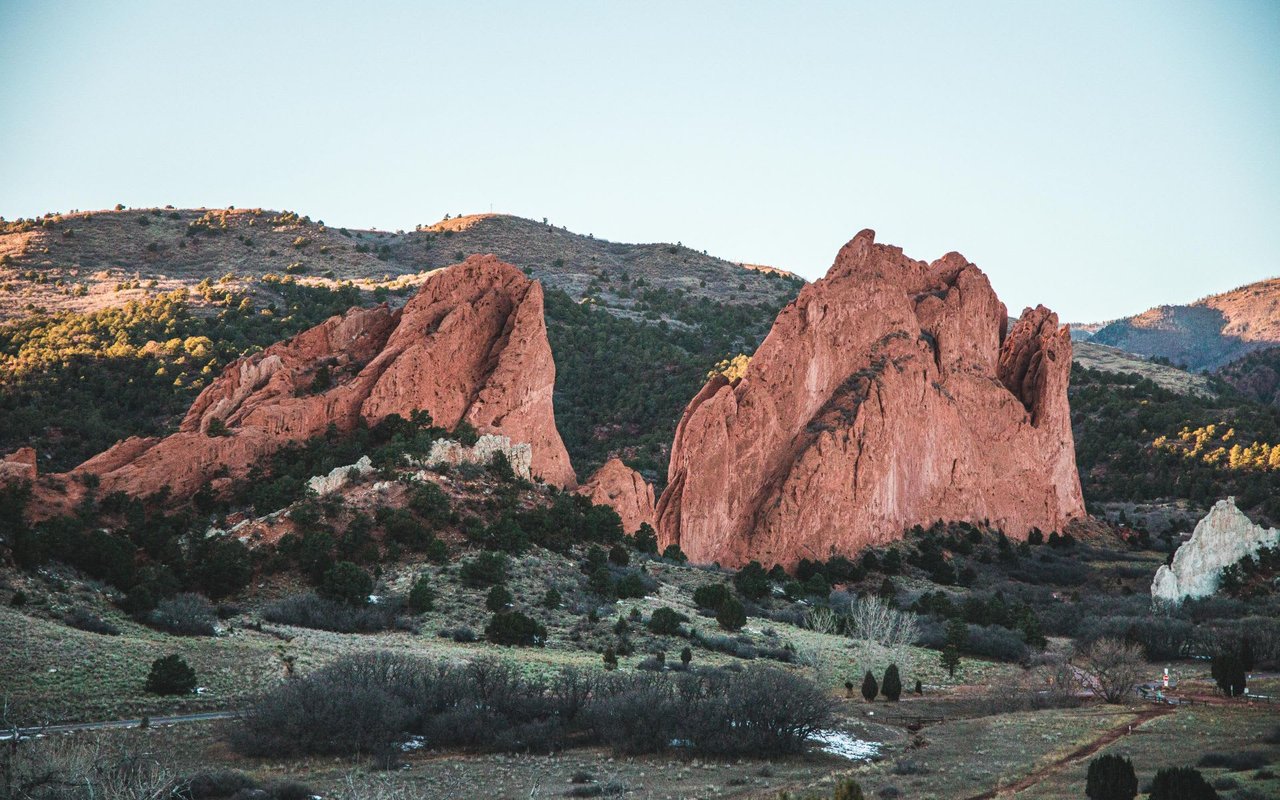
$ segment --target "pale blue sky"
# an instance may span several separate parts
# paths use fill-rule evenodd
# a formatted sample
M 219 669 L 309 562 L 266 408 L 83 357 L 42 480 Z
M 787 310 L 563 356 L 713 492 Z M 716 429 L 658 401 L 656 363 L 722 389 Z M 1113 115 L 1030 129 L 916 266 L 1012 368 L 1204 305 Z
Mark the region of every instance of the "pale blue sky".
M 1280 273 L 1280 2 L 966 3 L 366 3 L 0 2 L 0 214 L 9 218 L 116 204 L 290 208 L 334 224 L 407 229 L 450 213 L 496 210 L 540 218 L 617 241 L 677 241 L 720 256 L 783 266 L 812 279 L 824 273 L 839 246 L 864 226 L 926 260 L 957 249 L 985 269 L 1012 311 L 1042 301 L 1070 320 L 1102 320 Z

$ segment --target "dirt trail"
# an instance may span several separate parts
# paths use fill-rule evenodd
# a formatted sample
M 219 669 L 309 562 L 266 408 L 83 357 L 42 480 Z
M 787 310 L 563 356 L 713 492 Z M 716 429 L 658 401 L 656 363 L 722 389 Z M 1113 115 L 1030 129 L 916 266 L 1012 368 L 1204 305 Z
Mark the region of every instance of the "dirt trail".
M 1018 793 L 1037 784 L 1066 767 L 1088 758 L 1103 748 L 1134 732 L 1140 726 L 1153 719 L 1176 712 L 1176 707 L 1166 706 L 1159 706 L 1138 711 L 1133 718 L 1110 729 L 1089 743 L 1080 747 L 1064 756 L 1037 768 L 1016 782 L 969 797 L 965 800 L 989 800 Z

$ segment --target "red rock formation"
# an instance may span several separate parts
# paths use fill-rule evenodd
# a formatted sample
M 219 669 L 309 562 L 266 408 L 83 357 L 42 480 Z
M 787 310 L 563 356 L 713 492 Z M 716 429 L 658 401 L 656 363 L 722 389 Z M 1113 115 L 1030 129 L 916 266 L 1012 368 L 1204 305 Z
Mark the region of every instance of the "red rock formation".
M 483 433 L 492 432 L 532 446 L 532 471 L 549 483 L 566 488 L 577 485 L 569 458 L 555 426 L 552 399 L 555 371 L 545 329 L 541 286 L 493 256 L 475 256 L 431 276 L 404 308 L 393 312 L 386 306 L 352 310 L 252 356 L 233 362 L 195 401 L 175 434 L 161 439 L 130 438 L 84 463 L 71 472 L 97 474 L 102 494 L 118 491 L 145 498 L 167 485 L 175 497 L 188 497 L 212 478 L 217 486 L 245 475 L 252 465 L 282 446 L 323 433 L 330 425 L 349 431 L 362 420 L 373 425 L 393 413 L 406 418 L 414 411 L 427 410 L 436 424 L 450 429 L 467 420 Z
M 628 467 L 619 458 L 611 458 L 577 490 L 589 498 L 594 504 L 611 506 L 621 517 L 624 532 L 631 534 L 638 530 L 643 522 L 655 527 L 655 507 L 653 487 L 636 471 Z
M 11 482 L 34 482 L 37 477 L 36 451 L 30 447 L 23 447 L 0 458 L 0 484 Z
M 1085 513 L 1075 463 L 1066 388 L 1072 359 L 1069 334 L 1044 307 L 1026 311 L 1006 337 L 1006 313 L 982 271 L 954 252 L 931 264 L 905 258 L 899 248 L 874 244 L 874 232 L 864 230 L 842 249 L 825 279 L 807 287 L 781 314 L 739 381 L 714 376 L 686 408 L 673 442 L 668 485 L 657 506 L 661 546 L 677 543 L 691 560 L 737 566 L 750 560 L 791 565 L 802 558 L 821 559 L 900 538 L 906 528 L 939 520 L 989 521 L 1018 538 L 1035 526 L 1050 532 Z

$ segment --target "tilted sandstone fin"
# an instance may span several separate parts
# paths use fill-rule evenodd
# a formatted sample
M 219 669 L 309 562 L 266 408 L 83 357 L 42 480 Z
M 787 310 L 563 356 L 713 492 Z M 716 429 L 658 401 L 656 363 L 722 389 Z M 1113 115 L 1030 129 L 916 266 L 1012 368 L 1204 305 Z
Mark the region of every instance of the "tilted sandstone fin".
M 175 499 L 187 498 L 210 480 L 226 481 L 244 477 L 252 466 L 287 443 L 303 441 L 332 427 L 346 432 L 363 422 L 372 426 L 393 413 L 408 418 L 414 411 L 427 410 L 436 424 L 450 428 L 466 420 L 483 433 L 493 433 L 532 445 L 532 471 L 550 483 L 567 489 L 577 485 L 569 458 L 555 425 L 552 400 L 555 372 L 543 318 L 542 289 L 517 269 L 491 256 L 477 256 L 431 275 L 405 307 L 395 312 L 384 306 L 351 310 L 252 356 L 234 361 L 194 402 L 177 432 L 161 439 L 129 439 L 86 461 L 71 474 L 96 474 L 102 494 L 120 491 L 139 497 L 153 496 L 167 486 Z

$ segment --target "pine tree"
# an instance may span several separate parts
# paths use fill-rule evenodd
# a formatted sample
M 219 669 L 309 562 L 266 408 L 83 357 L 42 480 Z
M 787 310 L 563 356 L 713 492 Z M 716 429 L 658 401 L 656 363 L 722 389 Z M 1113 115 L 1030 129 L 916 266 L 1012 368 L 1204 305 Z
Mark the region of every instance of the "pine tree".
M 866 701 L 873 702 L 879 691 L 879 687 L 875 678 L 872 672 L 869 669 L 865 674 L 861 689 L 861 693 Z
M 408 604 L 413 613 L 424 613 L 433 610 L 435 593 L 431 588 L 428 577 L 424 574 L 415 582 L 408 596 Z
M 1148 800 L 1218 800 L 1218 794 L 1197 769 L 1189 767 L 1160 769 L 1153 779 Z
M 717 612 L 716 619 L 720 626 L 727 631 L 738 631 L 745 625 L 747 618 L 744 606 L 735 597 L 729 597 L 722 604 Z
M 949 676 L 954 678 L 956 669 L 960 666 L 961 660 L 958 648 L 952 644 L 947 644 L 942 651 L 940 659 L 942 665 L 948 672 Z
M 899 700 L 902 690 L 902 686 L 898 668 L 896 664 L 891 664 L 886 670 L 881 686 L 881 692 L 888 701 L 895 702 Z
M 194 671 L 177 653 L 153 661 L 145 686 L 146 692 L 162 695 L 179 695 L 190 694 L 196 690 L 196 676 Z
M 1245 694 L 1247 682 L 1247 675 L 1240 656 L 1235 653 L 1226 653 L 1213 658 L 1211 664 L 1211 674 L 1219 689 L 1229 697 L 1236 697 Z
M 1137 794 L 1138 784 L 1136 775 L 1130 760 L 1121 756 L 1108 754 L 1095 759 L 1090 762 L 1087 775 L 1086 794 L 1090 800 L 1133 800 Z

